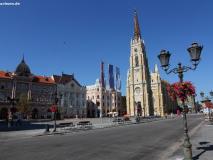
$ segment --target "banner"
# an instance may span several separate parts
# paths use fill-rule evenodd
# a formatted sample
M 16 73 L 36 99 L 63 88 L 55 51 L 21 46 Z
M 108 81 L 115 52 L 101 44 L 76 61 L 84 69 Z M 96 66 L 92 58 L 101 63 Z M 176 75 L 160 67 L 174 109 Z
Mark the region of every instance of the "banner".
M 121 88 L 121 81 L 120 74 L 120 70 L 117 66 L 115 72 L 116 70 L 116 90 L 119 90 L 120 92 Z
M 108 69 L 108 73 L 109 83 L 109 87 L 110 89 L 114 89 L 114 78 L 113 69 L 113 65 L 109 64 Z
M 100 71 L 101 69 L 100 74 L 100 83 L 101 87 L 105 88 L 105 84 L 104 75 L 104 62 L 101 62 L 101 67 Z

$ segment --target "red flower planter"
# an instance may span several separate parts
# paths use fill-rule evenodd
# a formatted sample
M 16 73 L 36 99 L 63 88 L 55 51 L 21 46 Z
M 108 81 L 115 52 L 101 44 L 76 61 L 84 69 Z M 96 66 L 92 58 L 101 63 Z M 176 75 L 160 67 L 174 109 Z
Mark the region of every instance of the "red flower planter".
M 187 98 L 189 96 L 194 96 L 195 94 L 195 88 L 191 82 L 185 81 L 187 82 L 177 82 L 173 84 L 167 86 L 167 90 L 169 94 L 170 97 L 174 100 L 176 100 L 178 97 L 183 103 Z

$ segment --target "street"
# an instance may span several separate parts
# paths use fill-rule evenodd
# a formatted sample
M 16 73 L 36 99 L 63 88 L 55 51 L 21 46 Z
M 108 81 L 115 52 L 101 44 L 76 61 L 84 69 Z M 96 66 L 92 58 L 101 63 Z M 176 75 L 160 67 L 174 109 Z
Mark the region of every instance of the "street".
M 53 160 L 110 160 L 141 160 L 139 159 L 148 160 L 160 160 L 170 147 L 180 140 L 183 135 L 183 126 L 182 117 L 174 119 L 167 119 L 148 123 L 136 124 L 132 125 L 101 129 L 63 135 L 45 136 L 11 140 L 1 140 L 0 154 L 1 152 L 0 160 Z M 198 125 L 203 119 L 201 115 L 187 115 L 188 119 L 189 131 Z

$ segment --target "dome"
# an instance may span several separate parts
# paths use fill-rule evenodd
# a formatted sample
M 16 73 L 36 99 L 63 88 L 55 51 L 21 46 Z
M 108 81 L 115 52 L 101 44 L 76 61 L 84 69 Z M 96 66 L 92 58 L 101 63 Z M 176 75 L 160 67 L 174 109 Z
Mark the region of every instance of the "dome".
M 15 73 L 16 75 L 21 76 L 30 76 L 31 74 L 31 72 L 29 66 L 25 63 L 24 56 L 21 62 L 17 67 Z

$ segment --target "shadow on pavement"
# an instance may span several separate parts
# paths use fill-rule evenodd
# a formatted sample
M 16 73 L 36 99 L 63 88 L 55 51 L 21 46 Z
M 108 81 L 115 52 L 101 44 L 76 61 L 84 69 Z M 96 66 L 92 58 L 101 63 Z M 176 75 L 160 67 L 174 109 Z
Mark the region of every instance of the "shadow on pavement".
M 7 122 L 2 122 L 4 121 L 0 122 L 0 132 L 10 131 L 14 131 L 29 130 L 40 129 L 44 129 L 46 128 L 46 124 L 37 124 L 27 121 L 22 121 L 20 125 L 20 122 L 18 125 L 15 121 L 13 124 L 14 125 L 8 128 L 8 126 Z M 54 127 L 52 126 L 54 125 L 49 125 L 50 128 Z
M 198 143 L 202 146 L 195 148 L 198 150 L 202 150 L 200 153 L 193 157 L 193 160 L 198 160 L 199 159 L 201 155 L 208 151 L 213 151 L 213 145 L 209 145 L 210 142 L 200 142 Z

